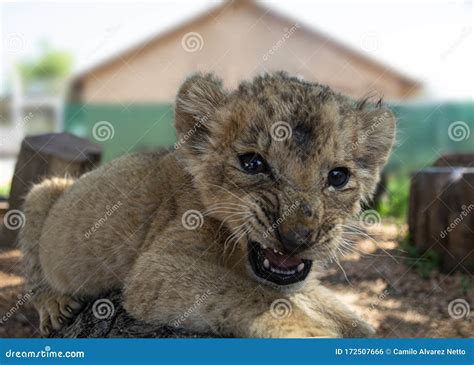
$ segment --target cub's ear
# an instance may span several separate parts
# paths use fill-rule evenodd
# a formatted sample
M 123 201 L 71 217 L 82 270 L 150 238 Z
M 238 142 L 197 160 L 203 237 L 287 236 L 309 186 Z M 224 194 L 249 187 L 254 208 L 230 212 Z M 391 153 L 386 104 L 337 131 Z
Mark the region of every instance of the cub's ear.
M 395 139 L 396 120 L 392 112 L 384 107 L 371 110 L 363 110 L 358 112 L 357 121 L 357 131 L 356 142 L 353 143 L 354 156 L 356 161 L 362 168 L 378 173 L 379 170 L 386 162 Z
M 207 137 L 209 133 L 209 123 L 211 123 L 215 112 L 217 108 L 225 103 L 227 96 L 222 87 L 222 81 L 212 74 L 195 74 L 187 79 L 179 89 L 175 104 L 175 108 L 174 125 L 177 131 L 179 144 L 184 138 L 192 144 Z

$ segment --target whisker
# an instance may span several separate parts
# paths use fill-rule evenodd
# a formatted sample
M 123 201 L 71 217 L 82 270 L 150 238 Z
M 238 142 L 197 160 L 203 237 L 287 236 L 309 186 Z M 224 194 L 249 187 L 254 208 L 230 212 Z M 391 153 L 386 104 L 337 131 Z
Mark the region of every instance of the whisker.
M 227 203 L 221 203 L 210 205 L 206 211 L 216 209 L 222 208 L 231 209 L 237 209 L 241 208 L 248 209 L 248 206 L 246 205 L 234 203 L 230 203 L 226 202 Z
M 240 215 L 241 214 L 234 213 L 225 218 L 221 223 L 218 228 L 217 231 L 220 231 L 223 226 L 226 222 L 228 219 L 230 223 L 231 222 L 234 222 L 249 218 L 252 216 L 250 215 L 245 215 L 235 219 L 229 220 L 230 218 L 236 215 Z
M 243 236 L 247 234 L 251 231 L 251 226 L 249 226 L 237 237 L 236 238 L 232 247 L 232 249 L 230 253 L 231 256 L 235 250 L 236 247 L 238 243 Z
M 245 215 L 243 214 L 248 214 L 250 213 L 246 211 L 228 210 L 215 210 L 213 211 L 207 212 L 203 215 L 205 216 L 209 216 L 215 213 L 232 214 L 240 214 Z
M 368 234 L 361 231 L 359 231 L 357 232 L 365 238 L 371 241 L 380 249 L 387 255 L 393 259 L 396 263 L 399 263 L 397 259 L 395 257 L 382 247 L 379 244 L 374 238 L 368 235 Z M 350 232 L 346 232 L 346 234 L 351 234 Z M 343 227 L 345 226 L 343 225 L 342 225 Z
M 243 222 L 242 224 L 232 229 L 232 233 L 229 235 L 224 243 L 224 246 L 226 246 L 229 241 L 236 235 L 239 234 L 240 230 L 245 226 L 247 222 Z
M 352 244 L 351 247 L 351 248 L 356 250 L 358 254 L 379 257 L 384 257 L 388 256 L 396 262 L 398 263 L 397 258 L 400 259 L 410 259 L 406 257 L 398 255 L 393 255 L 386 250 L 382 247 L 380 245 L 377 241 L 369 236 L 370 237 L 362 237 L 362 239 L 368 239 L 372 242 L 381 250 L 386 254 L 384 255 L 374 254 L 362 251 L 353 246 L 352 245 L 356 244 L 358 241 L 352 241 L 348 239 L 343 238 L 344 242 L 340 242 L 346 245 L 349 243 Z M 398 250 L 402 252 L 404 251 L 402 250 Z
M 334 253 L 334 258 L 335 262 L 341 270 L 343 272 L 345 279 L 350 286 L 353 287 L 352 283 L 349 280 L 346 272 L 343 267 L 340 263 L 335 254 Z
M 228 193 L 236 198 L 245 204 L 247 204 L 247 202 L 240 197 L 236 195 L 232 192 L 225 188 L 219 185 L 208 183 L 207 185 L 213 186 L 218 188 Z

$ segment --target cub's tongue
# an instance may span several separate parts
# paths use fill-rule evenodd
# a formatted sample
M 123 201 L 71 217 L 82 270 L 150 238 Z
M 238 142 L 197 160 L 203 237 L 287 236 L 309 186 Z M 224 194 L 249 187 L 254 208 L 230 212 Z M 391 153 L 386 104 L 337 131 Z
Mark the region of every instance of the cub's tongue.
M 265 258 L 269 260 L 272 265 L 275 266 L 283 268 L 291 268 L 296 267 L 302 263 L 303 262 L 301 259 L 283 254 L 277 253 L 274 252 L 273 249 L 265 248 L 263 251 Z

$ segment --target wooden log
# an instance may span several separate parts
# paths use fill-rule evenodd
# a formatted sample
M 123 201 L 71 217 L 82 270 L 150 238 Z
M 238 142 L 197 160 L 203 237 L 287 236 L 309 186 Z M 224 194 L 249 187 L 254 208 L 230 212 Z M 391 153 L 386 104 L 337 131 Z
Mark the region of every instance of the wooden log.
M 73 320 L 59 331 L 54 331 L 49 337 L 72 338 L 114 338 L 118 337 L 123 338 L 189 338 L 218 337 L 211 333 L 195 333 L 187 330 L 182 327 L 176 327 L 171 324 L 150 324 L 138 321 L 129 316 L 121 304 L 121 294 L 118 290 L 95 300 L 91 300 Z
M 445 155 L 439 158 L 432 166 L 439 167 L 474 167 L 474 153 L 461 153 L 459 154 L 455 154 Z
M 46 134 L 28 137 L 23 140 L 12 181 L 8 207 L 13 224 L 3 226 L 0 232 L 0 246 L 12 246 L 15 242 L 21 223 L 21 216 L 13 216 L 16 210 L 21 210 L 24 197 L 34 183 L 36 183 L 49 176 L 63 176 L 68 175 L 74 177 L 78 176 L 94 168 L 100 163 L 101 153 L 101 147 L 85 139 L 66 133 Z M 9 217 L 7 212 L 5 217 Z
M 474 172 L 469 173 L 463 173 L 461 178 L 455 182 L 453 189 L 449 188 L 443 192 L 440 199 L 448 210 L 448 221 L 449 225 L 446 226 L 446 239 L 449 252 L 444 254 L 443 259 L 443 269 L 448 272 L 452 270 L 457 269 L 461 271 L 468 270 L 472 276 L 474 273 Z M 474 171 L 473 167 L 470 171 Z
M 442 259 L 442 271 L 449 272 L 459 270 L 474 274 L 474 168 L 452 167 L 431 167 L 420 170 L 412 176 L 410 191 L 409 210 L 409 232 L 412 243 L 424 254 L 427 250 L 432 250 L 438 253 Z

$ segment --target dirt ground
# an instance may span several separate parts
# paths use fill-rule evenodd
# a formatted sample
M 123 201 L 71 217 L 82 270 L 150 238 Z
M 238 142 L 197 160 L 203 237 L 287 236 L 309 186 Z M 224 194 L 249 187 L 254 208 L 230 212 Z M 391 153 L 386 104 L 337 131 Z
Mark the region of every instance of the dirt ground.
M 352 249 L 356 251 L 341 258 L 340 266 L 333 262 L 323 277 L 324 282 L 377 329 L 377 336 L 384 337 L 474 337 L 474 322 L 472 313 L 457 319 L 456 311 L 450 317 L 449 303 L 457 299 L 466 300 L 472 309 L 474 301 L 474 284 L 472 278 L 467 272 L 462 270 L 449 275 L 433 270 L 427 279 L 422 278 L 415 268 L 417 260 L 409 257 L 400 249 L 399 241 L 407 228 L 394 225 L 382 225 L 369 233 L 376 239 L 359 239 Z M 0 337 L 38 337 L 37 325 L 38 318 L 24 291 L 24 280 L 21 274 L 21 254 L 17 249 L 0 250 Z

